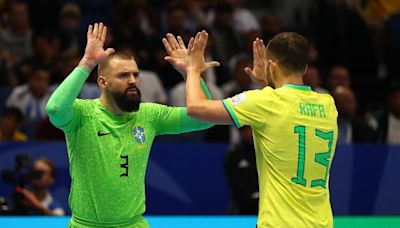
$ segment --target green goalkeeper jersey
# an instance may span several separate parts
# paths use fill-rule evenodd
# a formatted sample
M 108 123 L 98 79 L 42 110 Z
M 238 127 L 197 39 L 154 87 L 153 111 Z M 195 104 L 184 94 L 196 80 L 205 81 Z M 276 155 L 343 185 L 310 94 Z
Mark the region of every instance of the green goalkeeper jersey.
M 212 125 L 195 121 L 186 114 L 186 108 L 171 107 L 150 103 L 142 103 L 138 111 L 121 115 L 116 115 L 108 111 L 98 99 L 90 100 L 75 99 L 88 74 L 81 68 L 76 68 L 71 74 L 55 92 L 52 96 L 47 107 L 50 119 L 54 125 L 64 131 L 66 138 L 70 165 L 71 187 L 69 201 L 72 213 L 71 227 L 97 227 L 101 226 L 134 227 L 148 227 L 147 223 L 141 215 L 145 212 L 145 174 L 151 146 L 156 136 L 164 134 L 174 134 L 207 128 Z

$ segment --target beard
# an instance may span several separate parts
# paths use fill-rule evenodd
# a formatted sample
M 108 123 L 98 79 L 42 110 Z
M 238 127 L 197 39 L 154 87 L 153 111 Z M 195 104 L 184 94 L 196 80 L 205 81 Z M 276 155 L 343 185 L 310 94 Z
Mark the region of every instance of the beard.
M 110 92 L 110 93 L 117 105 L 122 111 L 127 112 L 135 112 L 139 110 L 141 99 L 141 93 L 139 89 L 134 85 L 129 87 L 122 93 Z M 136 89 L 137 93 L 133 96 L 128 95 L 128 90 L 133 88 L 134 88 Z

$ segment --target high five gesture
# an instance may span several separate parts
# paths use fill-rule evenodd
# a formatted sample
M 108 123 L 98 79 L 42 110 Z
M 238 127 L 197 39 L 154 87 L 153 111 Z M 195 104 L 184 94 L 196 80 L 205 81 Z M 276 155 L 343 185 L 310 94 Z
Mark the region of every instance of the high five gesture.
M 102 23 L 96 23 L 93 25 L 89 25 L 87 33 L 87 42 L 84 55 L 79 65 L 81 67 L 85 68 L 89 72 L 97 65 L 104 61 L 109 55 L 115 52 L 115 50 L 111 48 L 104 50 L 104 44 L 106 39 L 107 31 L 107 27 Z
M 166 37 L 162 39 L 165 49 L 168 55 L 164 59 L 169 62 L 172 66 L 186 78 L 186 71 L 187 65 L 189 60 L 187 54 L 188 54 L 188 50 L 185 45 L 183 39 L 178 35 L 176 39 L 173 34 L 168 33 Z M 202 72 L 210 68 L 215 67 L 220 65 L 220 63 L 215 61 L 207 62 L 203 61 L 202 65 L 200 67 L 200 71 Z M 193 43 L 195 38 L 191 38 L 189 42 L 189 48 Z M 204 60 L 204 53 L 203 58 Z

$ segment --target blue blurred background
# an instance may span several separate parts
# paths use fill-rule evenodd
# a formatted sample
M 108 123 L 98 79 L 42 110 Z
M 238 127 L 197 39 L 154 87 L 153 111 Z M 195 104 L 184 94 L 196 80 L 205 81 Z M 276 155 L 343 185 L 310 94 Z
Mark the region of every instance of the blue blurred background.
M 400 215 L 400 108 L 400 1 L 390 0 L 312 0 L 302 1 L 280 0 L 114 0 L 42 0 L 38 1 L 0 0 L 0 170 L 15 169 L 15 156 L 24 154 L 36 159 L 45 156 L 54 162 L 57 172 L 51 192 L 69 216 L 68 197 L 70 182 L 67 153 L 63 133 L 51 126 L 44 110 L 47 101 L 54 90 L 78 63 L 84 51 L 87 25 L 101 21 L 109 27 L 106 46 L 129 52 L 134 55 L 140 69 L 142 100 L 174 106 L 185 106 L 183 78 L 162 58 L 166 55 L 160 39 L 168 32 L 182 36 L 186 43 L 199 29 L 207 29 L 210 35 L 206 59 L 220 61 L 222 66 L 205 72 L 203 76 L 214 98 L 222 99 L 247 90 L 260 88 L 243 72 L 243 68 L 252 65 L 252 41 L 258 36 L 266 42 L 281 31 L 295 31 L 309 39 L 309 66 L 304 76 L 304 82 L 318 92 L 331 94 L 334 98 L 339 112 L 339 140 L 331 171 L 330 187 L 333 212 L 337 216 L 396 216 Z M 255 161 L 239 153 L 246 141 L 238 130 L 224 126 L 217 126 L 207 131 L 176 136 L 163 136 L 155 141 L 149 161 L 146 182 L 146 215 L 213 215 L 242 214 L 232 208 L 233 190 L 231 182 L 251 180 L 246 185 L 255 192 L 254 170 L 239 175 L 230 173 L 243 166 L 255 169 Z M 96 83 L 97 73 L 94 69 L 78 98 L 89 99 L 99 97 L 100 91 Z M 0 211 L 4 210 L 5 201 L 12 207 L 11 195 L 16 187 L 0 180 Z M 361 217 L 361 221 L 371 221 L 384 227 L 383 220 L 368 220 L 369 217 Z M 254 224 L 255 217 L 245 221 Z M 228 169 L 228 162 L 234 168 Z M 235 159 L 229 161 L 231 154 Z
M 161 142 L 154 144 L 150 157 L 146 181 L 146 195 L 147 215 L 223 215 L 228 213 L 229 190 L 223 167 L 224 150 L 229 146 L 225 144 L 181 143 L 167 143 Z M 400 184 L 397 180 L 400 172 L 399 164 L 400 160 L 400 146 L 366 144 L 360 145 L 338 146 L 331 170 L 330 186 L 332 207 L 335 215 L 400 215 Z M 61 142 L 48 143 L 44 142 L 28 142 L 24 143 L 0 143 L 0 167 L 13 168 L 15 154 L 28 154 L 36 158 L 46 156 L 55 162 L 58 172 L 55 185 L 51 189 L 55 196 L 67 209 L 67 199 L 69 191 L 70 182 L 68 170 L 68 161 L 65 143 Z M 14 190 L 12 186 L 0 181 L 0 187 L 2 194 L 8 195 Z

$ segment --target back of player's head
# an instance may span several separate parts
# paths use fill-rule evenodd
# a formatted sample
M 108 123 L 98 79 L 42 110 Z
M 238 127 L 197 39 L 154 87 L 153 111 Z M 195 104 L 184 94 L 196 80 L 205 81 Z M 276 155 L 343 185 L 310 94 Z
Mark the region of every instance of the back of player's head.
M 304 37 L 299 34 L 292 32 L 284 32 L 276 35 L 268 42 L 267 49 L 267 57 L 276 61 L 284 72 L 288 74 L 293 73 L 298 73 L 303 74 L 306 68 L 308 60 L 308 41 Z
M 104 76 L 108 74 L 106 73 L 110 65 L 111 60 L 115 59 L 124 60 L 134 60 L 134 57 L 127 52 L 123 51 L 119 51 L 111 54 L 98 66 L 98 75 L 102 75 Z

